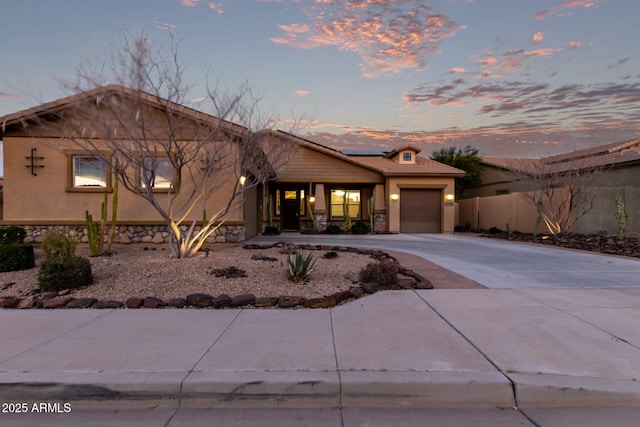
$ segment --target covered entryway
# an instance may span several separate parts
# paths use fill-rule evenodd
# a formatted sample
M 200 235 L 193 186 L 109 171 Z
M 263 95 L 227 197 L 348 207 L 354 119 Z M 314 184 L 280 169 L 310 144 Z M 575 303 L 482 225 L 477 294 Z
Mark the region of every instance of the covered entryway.
M 300 191 L 296 189 L 282 189 L 280 198 L 281 204 L 282 230 L 299 230 L 300 203 Z
M 443 193 L 441 189 L 400 189 L 400 233 L 442 233 L 442 207 Z

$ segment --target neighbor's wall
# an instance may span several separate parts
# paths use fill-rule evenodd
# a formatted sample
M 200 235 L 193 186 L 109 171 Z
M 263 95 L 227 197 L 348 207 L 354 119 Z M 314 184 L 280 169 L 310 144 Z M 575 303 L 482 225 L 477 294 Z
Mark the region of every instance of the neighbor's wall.
M 472 198 L 459 201 L 460 217 L 457 225 L 466 228 L 487 230 L 493 226 L 506 231 L 507 222 L 511 231 L 518 231 L 532 234 L 537 215 L 536 208 L 519 193 L 512 193 L 505 195 Z M 615 217 L 615 198 L 620 197 L 624 200 L 627 217 L 626 227 L 627 235 L 634 236 L 640 235 L 640 217 L 637 213 L 640 209 L 640 188 L 632 187 L 605 187 L 599 189 L 592 210 L 574 224 L 573 232 L 584 234 L 603 232 L 610 234 L 616 234 L 618 229 L 618 221 Z M 545 233 L 549 231 L 542 221 L 538 227 L 538 232 Z

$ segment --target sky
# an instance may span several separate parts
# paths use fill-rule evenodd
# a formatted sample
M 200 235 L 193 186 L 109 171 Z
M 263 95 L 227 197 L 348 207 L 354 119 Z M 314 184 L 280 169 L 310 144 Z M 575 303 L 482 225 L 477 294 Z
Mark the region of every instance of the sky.
M 165 46 L 171 34 L 179 43 L 179 54 L 186 67 L 185 78 L 193 87 L 190 94 L 194 109 L 205 92 L 205 76 L 211 75 L 232 85 L 245 80 L 261 95 L 261 109 L 274 113 L 284 125 L 293 116 L 311 119 L 298 133 L 306 138 L 332 147 L 353 149 L 390 148 L 409 143 L 422 149 L 425 156 L 443 147 L 473 145 L 485 156 L 538 157 L 640 137 L 640 24 L 640 0 L 294 0 L 12 0 L 2 2 L 0 86 L 0 116 L 68 95 L 58 82 L 74 78 L 78 65 L 105 57 L 123 42 L 123 34 L 145 31 L 156 46 Z

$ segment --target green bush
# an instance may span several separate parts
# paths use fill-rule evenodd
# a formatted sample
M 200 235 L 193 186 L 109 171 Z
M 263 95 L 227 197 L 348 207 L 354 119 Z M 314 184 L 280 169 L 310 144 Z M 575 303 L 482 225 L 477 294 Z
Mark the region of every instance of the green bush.
M 40 267 L 37 279 L 40 287 L 43 291 L 56 291 L 75 288 L 91 284 L 93 280 L 90 261 L 86 258 L 78 256 L 72 256 L 64 258 L 52 258 L 44 259 Z
M 35 259 L 33 246 L 29 244 L 17 243 L 6 244 L 0 245 L 0 272 L 4 272 L 22 270 L 33 268 L 35 267 Z
M 323 256 L 324 259 L 333 259 L 338 257 L 338 253 L 335 251 L 327 251 Z
M 367 223 L 363 222 L 356 222 L 352 227 L 351 232 L 354 234 L 368 234 L 370 231 L 369 225 Z
M 70 236 L 67 231 L 61 230 L 57 230 L 53 231 L 49 231 L 44 235 L 42 245 L 43 253 L 45 259 L 54 259 L 52 258 L 62 259 L 72 257 L 75 253 L 77 243 L 76 239 Z
M 397 287 L 399 282 L 398 277 L 398 266 L 392 260 L 383 260 L 378 262 L 369 264 L 362 269 L 359 274 L 359 281 L 362 283 L 376 283 L 379 289 L 391 289 Z
M 6 227 L 0 227 L 0 244 L 22 243 L 26 235 L 26 231 L 23 227 L 15 226 L 10 226 Z
M 297 251 L 294 258 L 290 253 L 287 258 L 287 265 L 281 264 L 287 276 L 288 280 L 295 282 L 306 281 L 313 271 L 316 260 L 312 259 L 314 254 L 310 253 L 305 257 L 301 251 Z
M 326 233 L 329 234 L 341 234 L 342 232 L 342 228 L 339 226 L 335 224 L 331 224 L 326 227 Z

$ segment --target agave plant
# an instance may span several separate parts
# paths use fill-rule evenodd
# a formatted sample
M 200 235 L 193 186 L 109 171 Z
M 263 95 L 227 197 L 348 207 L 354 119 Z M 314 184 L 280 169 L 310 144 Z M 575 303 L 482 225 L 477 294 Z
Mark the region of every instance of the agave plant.
M 306 257 L 301 251 L 297 251 L 293 257 L 292 254 L 288 255 L 286 264 L 281 263 L 282 266 L 289 280 L 293 282 L 299 282 L 308 280 L 309 277 L 313 271 L 316 260 L 313 259 L 313 254 L 309 253 Z

